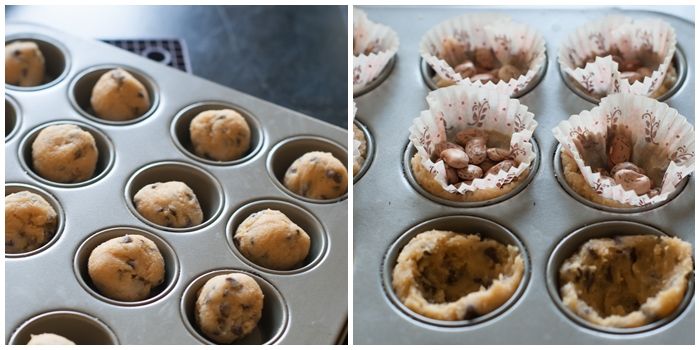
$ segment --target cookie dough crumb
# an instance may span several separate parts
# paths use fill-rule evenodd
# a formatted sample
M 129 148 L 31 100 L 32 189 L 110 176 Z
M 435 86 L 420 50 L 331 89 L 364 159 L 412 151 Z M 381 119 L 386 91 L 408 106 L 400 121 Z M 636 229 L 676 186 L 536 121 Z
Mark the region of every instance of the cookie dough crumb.
M 680 304 L 687 290 L 689 276 L 693 274 L 692 248 L 690 244 L 674 237 L 650 235 L 637 235 L 633 236 L 618 236 L 611 238 L 591 239 L 581 246 L 577 252 L 563 263 L 559 272 L 560 295 L 565 306 L 587 321 L 601 326 L 619 328 L 638 327 L 666 317 L 675 311 Z
M 10 254 L 28 252 L 37 249 L 47 243 L 56 232 L 57 224 L 57 214 L 53 207 L 42 197 L 36 194 L 26 191 L 16 192 L 5 197 L 5 252 Z
M 136 118 L 144 114 L 150 107 L 150 97 L 144 85 L 132 75 L 124 69 L 118 68 L 104 73 L 99 79 L 93 88 L 90 101 L 91 105 L 97 116 L 105 120 L 118 121 L 124 121 Z
M 264 296 L 257 282 L 251 277 L 241 273 L 231 273 L 231 274 L 216 276 L 208 280 L 198 292 L 194 310 L 196 322 L 201 331 L 210 339 L 221 344 L 229 344 L 245 336 L 254 330 L 262 316 L 263 302 Z
M 5 46 L 5 82 L 11 85 L 28 87 L 41 85 L 44 81 L 45 77 L 45 59 L 37 44 L 31 41 L 15 41 Z
M 284 185 L 293 192 L 302 196 L 313 199 L 331 199 L 339 197 L 346 193 L 348 184 L 347 170 L 343 163 L 334 157 L 331 153 L 325 152 L 313 151 L 305 154 L 293 162 L 286 172 L 284 178 Z
M 37 335 L 31 334 L 30 336 L 31 338 L 27 345 L 76 345 L 75 343 L 68 339 L 59 335 L 51 333 L 44 333 Z
M 192 189 L 182 182 L 176 181 L 164 182 L 166 183 L 159 182 L 151 184 L 145 186 L 136 193 L 134 197 L 134 204 L 138 212 L 148 220 L 155 224 L 168 227 L 179 228 L 191 227 L 201 224 L 203 220 L 203 213 L 198 200 Z
M 90 179 L 95 171 L 98 158 L 98 151 L 93 135 L 72 124 L 60 124 L 46 127 L 41 130 L 32 144 L 32 158 L 34 170 L 42 177 L 51 181 L 63 183 L 76 183 Z
M 164 260 L 155 243 L 144 236 L 133 234 L 128 234 L 124 236 L 111 239 L 99 245 L 91 252 L 88 262 L 88 270 L 90 278 L 101 294 L 113 299 L 124 301 L 137 301 L 146 299 L 154 288 L 163 283 L 165 271 Z
M 247 122 L 243 116 L 234 110 L 228 109 L 221 110 L 210 110 L 199 113 L 191 122 L 189 128 L 191 141 L 196 154 L 199 156 L 218 161 L 231 161 L 239 158 L 249 150 L 251 139 L 251 131 Z
M 289 270 L 300 265 L 308 255 L 310 244 L 310 239 L 307 233 L 288 218 L 285 214 L 276 210 L 267 209 L 252 214 L 245 219 L 237 229 L 234 238 L 241 253 L 255 263 L 270 269 L 283 270 Z

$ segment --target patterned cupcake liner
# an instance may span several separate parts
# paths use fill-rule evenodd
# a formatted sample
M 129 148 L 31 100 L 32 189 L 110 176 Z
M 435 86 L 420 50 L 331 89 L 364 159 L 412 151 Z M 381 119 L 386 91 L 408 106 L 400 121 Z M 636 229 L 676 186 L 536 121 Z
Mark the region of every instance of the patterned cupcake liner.
M 358 9 L 354 9 L 353 30 L 353 91 L 356 92 L 364 88 L 378 77 L 387 64 L 396 53 L 399 47 L 399 39 L 395 31 L 387 26 L 381 24 L 375 23 L 368 19 L 365 12 Z M 373 51 L 368 54 L 364 52 L 368 50 Z
M 622 16 L 609 16 L 602 19 L 587 23 L 574 31 L 561 45 L 558 60 L 562 70 L 591 94 L 602 96 L 614 93 L 630 93 L 645 96 L 654 96 L 663 85 L 664 79 L 671 64 L 676 48 L 676 37 L 675 30 L 667 23 L 658 19 L 645 19 L 635 20 L 631 18 Z M 613 61 L 611 56 L 607 55 L 614 46 L 618 48 L 623 58 L 635 58 L 641 49 L 649 49 L 662 58 L 658 67 L 648 76 L 641 81 L 637 81 L 631 84 L 626 78 L 621 77 L 617 62 Z M 596 55 L 595 61 L 583 65 L 586 58 Z
M 493 89 L 481 89 L 474 86 L 456 85 L 432 91 L 427 97 L 429 109 L 421 112 L 419 117 L 415 118 L 409 130 L 409 139 L 422 158 L 422 164 L 448 192 L 463 194 L 468 191 L 476 191 L 480 189 L 501 188 L 514 180 L 528 170 L 536 155 L 530 140 L 538 123 L 534 119 L 534 114 L 528 111 L 526 105 L 521 105 L 519 101 Z M 454 139 L 456 133 L 467 128 L 473 128 L 510 135 L 510 150 L 519 165 L 506 171 L 501 170 L 498 174 L 489 174 L 482 178 L 474 179 L 471 184 L 461 183 L 458 187 L 447 183 L 445 164 L 440 158 L 436 163 L 432 161 L 430 156 L 437 144 Z
M 525 24 L 512 22 L 510 17 L 496 14 L 467 14 L 443 22 L 429 30 L 423 37 L 420 44 L 420 53 L 422 57 L 433 69 L 440 78 L 453 81 L 461 85 L 480 87 L 484 86 L 495 89 L 500 93 L 512 96 L 525 89 L 546 63 L 546 51 L 544 38 L 537 31 Z M 510 62 L 512 57 L 524 55 L 525 59 L 529 64 L 527 72 L 509 81 L 499 81 L 495 84 L 490 81 L 484 83 L 480 81 L 473 82 L 469 79 L 464 79 L 444 60 L 437 57 L 444 47 L 443 43 L 446 38 L 452 38 L 465 47 L 465 51 L 471 51 L 480 48 L 489 48 L 493 49 L 498 60 L 505 63 Z
M 678 111 L 651 98 L 632 94 L 613 94 L 603 99 L 598 106 L 589 111 L 584 111 L 561 122 L 553 129 L 553 133 L 564 149 L 572 155 L 588 185 L 603 197 L 634 206 L 644 206 L 665 201 L 687 175 L 693 173 L 694 163 L 694 128 Z M 623 132 L 630 138 L 632 146 L 632 162 L 644 169 L 652 181 L 656 177 L 657 187 L 661 188 L 660 194 L 651 198 L 646 194 L 639 196 L 632 190 L 626 192 L 621 185 L 593 170 L 603 164 L 607 164 L 607 145 L 608 133 Z M 661 186 L 657 185 L 660 177 Z

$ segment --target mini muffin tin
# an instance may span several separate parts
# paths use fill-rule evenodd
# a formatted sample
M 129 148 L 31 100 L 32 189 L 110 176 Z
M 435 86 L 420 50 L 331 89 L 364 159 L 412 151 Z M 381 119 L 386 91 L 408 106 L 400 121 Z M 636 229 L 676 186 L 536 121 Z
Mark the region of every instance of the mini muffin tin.
M 659 206 L 636 212 L 616 211 L 595 207 L 580 201 L 565 190 L 556 176 L 555 154 L 558 144 L 551 131 L 561 120 L 595 106 L 568 88 L 561 76 L 557 59 L 558 46 L 572 30 L 589 21 L 611 14 L 662 18 L 675 28 L 680 49 L 685 56 L 684 77 L 665 102 L 677 110 L 694 124 L 694 25 L 682 19 L 654 12 L 606 9 L 573 10 L 540 8 L 520 9 L 457 7 L 368 7 L 361 7 L 375 21 L 396 30 L 401 41 L 396 63 L 387 78 L 370 91 L 356 98 L 357 116 L 370 132 L 376 152 L 367 170 L 354 186 L 354 244 L 353 335 L 355 344 L 412 343 L 485 344 L 694 344 L 694 304 L 692 275 L 686 298 L 674 314 L 649 326 L 622 331 L 594 327 L 562 309 L 553 271 L 558 270 L 563 252 L 574 252 L 586 239 L 636 232 L 640 234 L 659 232 L 680 238 L 694 245 L 694 179 L 693 175 L 674 198 Z M 475 206 L 437 199 L 416 189 L 407 160 L 413 153 L 407 145 L 410 125 L 420 112 L 428 108 L 425 98 L 431 90 L 423 78 L 419 45 L 422 36 L 432 27 L 449 18 L 472 12 L 496 12 L 511 16 L 513 20 L 534 26 L 545 37 L 548 63 L 542 81 L 518 100 L 532 111 L 539 124 L 534 134 L 538 147 L 539 164 L 532 168 L 533 177 L 523 189 L 505 199 L 489 201 Z M 502 308 L 469 322 L 447 324 L 421 319 L 401 305 L 391 287 L 391 272 L 401 248 L 417 233 L 440 228 L 492 237 L 505 243 L 519 242 L 524 250 L 526 270 L 521 287 Z M 473 219 L 488 221 L 492 225 L 473 225 Z
M 48 199 L 59 215 L 58 234 L 42 248 L 26 254 L 6 254 L 6 292 L 5 331 L 7 344 L 26 344 L 31 333 L 55 332 L 81 344 L 201 344 L 212 343 L 199 332 L 192 315 L 197 291 L 210 276 L 231 271 L 246 273 L 257 280 L 265 295 L 263 315 L 256 330 L 236 344 L 281 344 L 336 343 L 345 332 L 347 317 L 347 196 L 330 201 L 316 201 L 290 194 L 280 183 L 286 167 L 305 151 L 330 151 L 342 161 L 347 160 L 347 131 L 96 41 L 79 38 L 32 23 L 12 23 L 6 25 L 6 43 L 16 39 L 40 40 L 58 51 L 46 56 L 52 80 L 37 88 L 18 88 L 6 84 L 6 195 L 26 188 Z M 86 263 L 92 249 L 103 241 L 129 233 L 141 234 L 154 241 L 165 259 L 165 280 L 145 301 L 121 302 L 99 294 L 88 277 Z M 230 240 L 243 215 L 268 208 L 281 210 L 311 235 L 311 254 L 298 269 L 287 271 L 267 270 L 246 260 Z M 74 123 L 95 136 L 100 156 L 94 178 L 77 184 L 60 184 L 43 179 L 31 169 L 31 143 L 41 128 L 56 123 Z M 235 108 L 248 120 L 252 133 L 251 149 L 241 160 L 230 162 L 214 162 L 195 156 L 187 139 L 188 122 L 198 111 L 209 108 Z M 148 183 L 172 180 L 185 181 L 196 193 L 204 213 L 204 223 L 195 227 L 179 229 L 158 226 L 141 217 L 132 205 L 133 194 Z M 144 83 L 151 96 L 152 107 L 144 116 L 127 122 L 109 122 L 93 116 L 89 106 L 90 90 L 101 72 L 114 67 L 123 67 Z

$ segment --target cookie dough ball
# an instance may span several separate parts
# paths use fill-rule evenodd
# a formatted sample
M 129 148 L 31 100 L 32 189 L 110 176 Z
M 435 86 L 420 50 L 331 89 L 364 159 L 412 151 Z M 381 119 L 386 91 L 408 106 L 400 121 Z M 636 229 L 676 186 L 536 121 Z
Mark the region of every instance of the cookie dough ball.
M 263 302 L 264 296 L 258 284 L 252 277 L 239 273 L 231 273 L 231 274 L 216 276 L 208 280 L 198 292 L 195 307 L 195 317 L 197 325 L 204 334 L 216 343 L 229 344 L 245 336 L 254 330 L 262 315 Z
M 249 126 L 244 117 L 236 111 L 229 109 L 211 110 L 199 113 L 191 122 L 189 127 L 191 140 L 195 153 L 199 156 L 218 161 L 231 161 L 239 158 L 249 150 L 251 138 L 251 131 Z
M 243 221 L 237 229 L 234 237 L 239 249 L 244 256 L 257 264 L 271 269 L 282 270 L 289 270 L 299 265 L 307 257 L 310 246 L 310 239 L 307 233 L 293 222 L 285 215 L 279 211 L 267 209 L 252 214 Z
M 51 333 L 44 333 L 37 335 L 31 334 L 31 338 L 27 345 L 77 345 L 71 341 L 64 337 Z
M 45 59 L 37 44 L 30 41 L 15 41 L 5 46 L 5 82 L 12 85 L 25 87 L 41 85 L 44 81 L 45 77 Z
M 57 214 L 53 207 L 43 198 L 36 194 L 26 191 L 16 192 L 5 197 L 5 249 L 6 253 L 22 253 L 34 250 L 42 246 L 52 238 L 56 231 L 57 225 Z
M 150 98 L 148 92 L 142 83 L 125 70 L 118 68 L 104 73 L 93 87 L 90 103 L 97 116 L 106 120 L 119 121 L 131 120 L 144 114 L 150 108 Z
M 90 179 L 95 171 L 99 154 L 96 146 L 94 137 L 88 132 L 73 124 L 50 125 L 41 130 L 32 144 L 32 153 L 33 169 L 42 177 L 51 181 L 63 183 L 73 183 L 80 182 Z
M 91 252 L 88 262 L 88 270 L 90 278 L 101 294 L 110 298 L 122 301 L 137 301 L 146 299 L 150 294 L 152 289 L 160 285 L 164 280 L 164 260 L 155 243 L 147 238 L 140 235 L 127 235 L 111 239 L 99 245 Z
M 332 199 L 342 196 L 347 190 L 347 171 L 343 163 L 334 157 L 331 153 L 314 151 L 305 154 L 293 162 L 286 172 L 284 178 L 284 185 L 290 190 L 295 193 L 308 198 L 317 199 Z
M 177 228 L 183 228 L 198 225 L 203 222 L 203 214 L 198 200 L 192 189 L 183 182 L 175 181 L 171 181 L 163 183 L 159 182 L 151 184 L 145 186 L 136 193 L 134 197 L 134 203 L 138 212 L 151 222 L 163 226 Z

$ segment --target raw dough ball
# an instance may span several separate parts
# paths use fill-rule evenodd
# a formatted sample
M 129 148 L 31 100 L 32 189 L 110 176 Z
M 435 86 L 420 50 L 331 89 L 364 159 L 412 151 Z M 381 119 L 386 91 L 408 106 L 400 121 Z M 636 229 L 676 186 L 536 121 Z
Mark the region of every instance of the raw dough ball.
M 365 160 L 367 149 L 367 142 L 363 131 L 353 124 L 353 136 L 354 142 L 359 142 L 358 146 L 354 149 L 353 160 L 353 174 L 356 175 L 360 170 Z
M 675 311 L 685 295 L 688 285 L 688 278 L 693 274 L 692 248 L 690 244 L 674 237 L 646 235 L 618 236 L 613 238 L 591 239 L 581 246 L 577 252 L 563 263 L 559 272 L 560 293 L 564 304 L 576 314 L 588 321 L 601 326 L 623 328 L 638 327 L 666 317 Z
M 98 158 L 98 150 L 96 146 L 94 137 L 88 132 L 73 124 L 50 125 L 41 130 L 32 144 L 32 150 L 33 168 L 39 175 L 48 180 L 63 183 L 73 183 L 80 182 L 90 179 L 94 173 Z
M 196 322 L 202 332 L 208 337 L 218 343 L 227 344 L 244 337 L 255 329 L 262 315 L 263 302 L 264 296 L 258 284 L 252 277 L 239 273 L 231 273 L 231 274 L 216 276 L 208 280 L 198 292 L 195 308 L 195 314 Z
M 37 335 L 31 334 L 31 338 L 27 345 L 77 345 L 71 341 L 64 337 L 51 333 L 44 333 Z
M 308 198 L 317 199 L 332 199 L 343 195 L 347 190 L 347 171 L 343 163 L 334 157 L 331 153 L 314 151 L 306 153 L 301 157 L 294 161 L 285 174 L 284 179 L 284 185 L 290 190 L 295 193 Z
M 524 269 L 524 262 L 517 248 L 511 245 L 507 246 L 491 239 L 483 239 L 475 234 L 468 235 L 447 231 L 432 230 L 416 235 L 402 250 L 393 271 L 392 286 L 402 303 L 415 312 L 433 319 L 453 321 L 470 319 L 489 313 L 504 304 L 513 295 L 520 284 Z
M 45 59 L 37 44 L 30 41 L 16 41 L 5 46 L 5 83 L 17 86 L 37 86 L 43 83 L 45 76 Z
M 101 294 L 113 299 L 124 301 L 137 301 L 146 299 L 150 294 L 152 289 L 161 284 L 164 279 L 164 260 L 155 243 L 140 235 L 133 234 L 111 239 L 99 245 L 91 252 L 88 262 L 88 270 L 90 278 Z
M 199 113 L 191 122 L 189 127 L 191 140 L 196 154 L 199 156 L 219 161 L 228 161 L 237 159 L 247 152 L 250 147 L 251 132 L 249 126 L 244 117 L 234 110 L 228 109 L 221 110 L 210 110 Z
M 114 121 L 123 121 L 133 119 L 142 115 L 150 108 L 150 98 L 148 92 L 142 83 L 125 70 L 118 68 L 104 73 L 93 87 L 90 103 L 96 114 L 101 118 Z
M 203 219 L 203 213 L 197 198 L 192 189 L 182 182 L 176 181 L 171 181 L 163 183 L 159 182 L 151 184 L 145 186 L 136 193 L 134 197 L 134 203 L 138 212 L 151 222 L 162 226 L 178 228 L 190 227 L 202 223 Z
M 38 195 L 27 191 L 16 192 L 5 197 L 5 249 L 6 253 L 22 253 L 34 250 L 44 245 L 55 233 L 57 226 L 57 214 L 54 209 L 45 199 Z
M 279 211 L 267 209 L 250 215 L 237 228 L 234 238 L 242 254 L 255 263 L 271 269 L 282 270 L 289 270 L 299 265 L 307 257 L 310 246 L 310 239 L 307 233 L 293 222 L 285 215 Z

